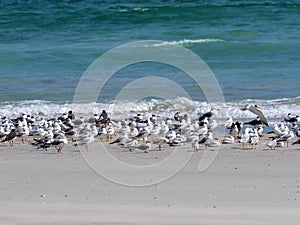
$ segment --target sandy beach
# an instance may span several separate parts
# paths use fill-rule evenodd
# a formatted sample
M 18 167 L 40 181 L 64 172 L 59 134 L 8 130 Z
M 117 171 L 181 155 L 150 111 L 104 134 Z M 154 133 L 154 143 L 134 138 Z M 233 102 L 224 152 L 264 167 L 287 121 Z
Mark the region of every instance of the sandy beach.
M 300 218 L 299 212 L 300 204 L 300 169 L 299 165 L 300 151 L 299 145 L 295 145 L 288 148 L 279 148 L 275 151 L 266 149 L 262 140 L 256 150 L 242 148 L 241 144 L 223 145 L 215 160 L 208 169 L 201 173 L 198 170 L 199 162 L 203 154 L 204 150 L 194 153 L 191 159 L 181 171 L 166 181 L 155 185 L 144 187 L 129 187 L 113 183 L 105 179 L 91 169 L 82 156 L 77 147 L 70 145 L 64 147 L 63 154 L 57 154 L 55 149 L 51 148 L 47 151 L 36 149 L 29 145 L 17 144 L 12 147 L 4 144 L 0 144 L 0 178 L 1 182 L 0 203 L 0 224 L 126 224 L 299 224 Z M 143 164 L 149 164 L 161 160 L 171 154 L 174 148 L 164 147 L 163 151 L 153 150 L 146 154 L 125 151 L 117 146 L 109 146 L 109 150 L 120 160 L 130 163 Z M 188 146 L 178 147 L 184 152 L 188 152 Z

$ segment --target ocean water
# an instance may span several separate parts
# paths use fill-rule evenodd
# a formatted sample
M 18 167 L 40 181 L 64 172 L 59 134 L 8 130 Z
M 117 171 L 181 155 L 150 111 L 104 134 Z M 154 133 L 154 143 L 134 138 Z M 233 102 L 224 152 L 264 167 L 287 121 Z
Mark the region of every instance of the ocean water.
M 83 106 L 72 104 L 75 91 L 81 77 L 92 62 L 106 52 L 120 45 L 135 41 L 148 40 L 162 40 L 160 47 L 175 45 L 186 47 L 204 60 L 213 72 L 222 89 L 226 103 L 221 105 L 222 109 L 221 116 L 250 117 L 252 115 L 238 110 L 242 105 L 253 102 L 263 106 L 264 112 L 269 118 L 279 118 L 290 112 L 296 114 L 300 114 L 300 1 L 252 1 L 241 0 L 231 1 L 227 0 L 171 1 L 158 0 L 145 3 L 138 1 L 104 1 L 92 0 L 82 1 L 72 0 L 30 1 L 2 0 L 0 4 L 0 115 L 16 115 L 23 112 L 34 114 L 42 114 L 53 115 L 67 111 L 71 108 L 78 113 L 87 114 L 99 111 L 104 108 L 116 117 L 123 113 L 150 112 L 170 113 L 178 111 L 199 113 L 209 109 L 205 96 L 182 72 L 169 67 L 151 63 L 144 63 L 133 65 L 118 72 L 110 79 L 96 103 Z M 176 99 L 159 100 L 144 99 L 138 105 L 131 102 L 114 102 L 115 93 L 129 83 L 139 78 L 154 75 L 168 79 L 172 78 L 191 95 L 191 100 L 179 95 Z

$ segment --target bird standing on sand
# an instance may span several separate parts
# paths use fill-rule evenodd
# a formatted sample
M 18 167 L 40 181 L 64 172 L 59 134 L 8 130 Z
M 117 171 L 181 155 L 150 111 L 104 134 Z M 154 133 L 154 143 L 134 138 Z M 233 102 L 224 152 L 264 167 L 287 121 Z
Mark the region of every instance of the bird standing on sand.
M 12 129 L 10 133 L 5 137 L 5 139 L 0 142 L 2 143 L 6 141 L 8 141 L 12 147 L 13 145 L 13 140 L 16 136 L 16 130 L 14 129 Z
M 268 143 L 266 143 L 266 146 L 270 148 L 271 150 L 275 150 L 275 149 L 277 145 L 277 141 L 275 137 L 272 137 L 272 140 Z

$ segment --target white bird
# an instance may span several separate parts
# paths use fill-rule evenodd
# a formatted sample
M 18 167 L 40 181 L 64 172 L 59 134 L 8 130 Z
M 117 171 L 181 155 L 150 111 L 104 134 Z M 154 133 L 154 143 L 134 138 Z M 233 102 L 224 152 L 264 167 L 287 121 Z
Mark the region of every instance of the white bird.
M 271 150 L 275 150 L 276 146 L 277 146 L 277 142 L 276 138 L 272 138 L 272 140 L 268 143 L 266 143 L 266 146 L 270 148 Z
M 131 126 L 128 132 L 128 136 L 132 138 L 137 136 L 139 133 L 138 129 L 134 126 Z
M 200 127 L 193 132 L 200 136 L 203 136 L 207 134 L 208 130 L 207 124 L 205 122 L 202 126 L 198 126 Z
M 78 145 L 83 145 L 85 148 L 87 152 L 88 150 L 88 145 L 93 142 L 94 142 L 94 135 L 89 132 L 88 132 L 84 134 L 80 134 L 78 137 L 77 141 L 76 141 Z
M 110 144 L 115 144 L 115 143 L 119 144 L 123 144 L 129 141 L 130 140 L 127 134 L 125 133 L 120 136 L 115 140 L 109 143 Z
M 223 126 L 228 129 L 232 129 L 231 128 L 233 124 L 233 118 L 232 117 L 228 117 Z
M 161 127 L 159 135 L 160 134 L 163 138 L 169 130 L 169 128 L 167 124 L 166 125 L 165 121 L 163 121 L 161 123 Z
M 112 124 L 108 124 L 106 127 L 107 134 L 106 135 L 106 140 L 108 141 L 112 140 L 112 136 L 115 134 L 115 130 Z
M 198 139 L 194 139 L 191 143 L 192 143 L 192 145 L 194 152 L 197 152 L 199 149 L 200 145 L 199 144 L 199 140 Z
M 167 138 L 170 142 L 176 138 L 176 132 L 173 130 L 169 130 L 165 136 L 165 138 Z
M 293 131 L 289 131 L 288 134 L 287 134 L 283 136 L 279 139 L 278 138 L 277 142 L 286 142 L 287 146 L 287 149 L 289 147 L 288 142 L 289 144 L 289 140 L 291 140 L 295 136 Z
M 164 137 L 159 137 L 153 140 L 153 144 L 159 145 L 158 146 L 160 152 L 162 149 L 162 145 L 164 144 L 168 144 L 170 143 L 169 139 L 168 139 Z
M 242 142 L 243 148 L 247 147 L 247 143 L 249 142 L 250 134 L 251 129 L 248 127 L 246 127 L 241 137 L 240 142 L 241 144 Z
M 212 142 L 214 139 L 213 134 L 212 132 L 208 132 L 203 138 L 198 141 L 199 144 L 204 144 L 205 148 L 206 150 L 209 145 L 211 141 Z
M 235 139 L 234 138 L 232 135 L 228 135 L 224 137 L 222 141 L 223 144 L 233 144 Z
M 250 134 L 249 138 L 249 142 L 252 146 L 252 149 L 256 149 L 256 147 L 259 141 L 259 136 L 257 130 L 258 129 L 254 129 L 254 132 Z

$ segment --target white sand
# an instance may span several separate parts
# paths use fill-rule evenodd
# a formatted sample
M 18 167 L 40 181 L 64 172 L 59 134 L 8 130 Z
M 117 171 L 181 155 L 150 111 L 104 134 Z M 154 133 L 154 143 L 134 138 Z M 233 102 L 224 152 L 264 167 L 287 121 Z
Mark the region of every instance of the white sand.
M 289 148 L 282 148 L 275 151 L 267 150 L 261 145 L 255 150 L 242 150 L 240 144 L 224 145 L 213 164 L 203 173 L 198 173 L 198 167 L 203 151 L 194 154 L 192 158 L 184 169 L 170 179 L 162 183 L 146 187 L 137 188 L 119 185 L 106 180 L 93 171 L 86 163 L 77 148 L 73 146 L 65 146 L 63 155 L 57 155 L 54 148 L 47 151 L 37 150 L 31 146 L 19 144 L 13 147 L 5 145 L 0 145 L 0 224 L 31 224 L 136 224 L 300 224 L 300 145 Z M 122 151 L 117 147 L 113 147 L 112 152 L 120 159 L 127 162 L 139 164 L 148 164 L 162 159 L 171 153 L 172 149 L 164 148 L 163 152 L 153 151 L 147 154 L 141 154 Z M 185 147 L 181 151 L 188 151 Z

